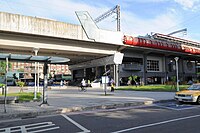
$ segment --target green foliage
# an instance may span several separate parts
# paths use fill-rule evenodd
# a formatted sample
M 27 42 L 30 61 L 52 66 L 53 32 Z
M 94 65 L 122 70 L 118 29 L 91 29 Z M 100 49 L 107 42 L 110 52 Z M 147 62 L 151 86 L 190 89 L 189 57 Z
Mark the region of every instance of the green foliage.
M 135 75 L 133 77 L 133 81 L 137 82 L 136 81 L 136 79 L 139 77 Z
M 171 79 L 173 82 L 176 82 L 176 76 L 172 76 Z
M 132 81 L 132 76 L 130 76 L 129 75 L 128 80 Z
M 0 61 L 0 72 L 6 72 L 6 61 Z M 9 70 L 12 66 L 10 62 L 9 61 L 8 65 Z
M 5 84 L 0 83 L 0 87 L 1 87 L 5 86 Z
M 26 101 L 27 102 L 28 101 L 32 101 L 34 97 L 34 93 L 32 92 L 28 92 L 30 93 L 21 92 L 23 93 L 9 93 L 8 96 L 18 96 L 19 97 L 19 101 L 21 102 Z M 39 101 L 41 98 L 42 93 L 41 95 L 41 93 L 37 93 L 37 97 Z
M 24 70 L 25 69 L 21 68 L 16 71 L 20 72 L 24 72 Z
M 21 87 L 20 92 L 23 92 L 23 88 L 25 84 L 25 82 L 19 81 L 15 84 L 18 84 L 16 85 Z
M 131 82 L 132 80 L 136 82 L 136 79 L 139 77 L 136 75 L 132 76 L 129 76 L 128 78 Z
M 116 89 L 119 90 L 123 90 L 138 91 L 158 91 L 165 92 L 169 92 L 174 91 L 172 92 L 177 91 L 172 89 L 171 90 L 171 85 L 146 85 L 144 86 L 138 86 L 140 87 L 132 86 L 121 86 L 118 88 Z M 187 89 L 189 86 L 190 85 L 181 85 L 179 86 L 180 90 L 182 90 Z
M 26 82 L 19 81 L 15 84 L 17 84 L 17 86 L 24 87 L 25 83 Z

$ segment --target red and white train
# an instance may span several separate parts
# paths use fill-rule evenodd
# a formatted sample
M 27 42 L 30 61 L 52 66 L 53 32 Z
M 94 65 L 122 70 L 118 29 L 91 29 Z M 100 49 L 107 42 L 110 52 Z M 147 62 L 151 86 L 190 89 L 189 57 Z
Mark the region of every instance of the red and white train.
M 128 36 L 125 35 L 123 39 L 123 43 L 129 45 L 143 47 L 153 48 L 158 49 L 174 51 L 187 53 L 199 55 L 200 53 L 200 48 L 194 46 L 190 46 L 182 43 L 173 43 L 165 41 L 161 41 L 152 39 L 146 39 L 138 37 Z

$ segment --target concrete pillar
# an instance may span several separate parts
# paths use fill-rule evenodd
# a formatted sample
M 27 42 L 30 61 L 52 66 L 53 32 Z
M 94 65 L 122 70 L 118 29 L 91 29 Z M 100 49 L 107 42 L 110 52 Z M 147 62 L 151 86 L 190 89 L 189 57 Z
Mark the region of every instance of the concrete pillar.
M 113 68 L 114 69 L 113 74 L 114 81 L 116 84 L 116 65 L 114 63 Z
M 98 74 L 98 67 L 95 67 L 95 78 L 97 78 Z
M 195 61 L 195 78 L 197 81 L 198 74 L 197 73 L 198 71 L 197 68 L 198 70 L 197 65 L 198 61 Z
M 85 79 L 86 75 L 86 68 L 84 68 L 83 71 L 83 76 Z
M 164 56 L 164 65 L 165 63 L 164 68 L 165 76 L 164 83 L 167 82 L 168 82 L 168 63 L 167 58 L 168 57 Z
M 147 72 L 147 55 L 145 54 L 143 54 L 143 82 L 145 86 L 147 83 L 147 79 L 146 81 L 147 78 L 147 74 L 146 76 Z
M 184 60 L 182 59 L 180 59 L 180 64 L 182 65 L 178 65 L 182 67 L 181 71 L 182 69 L 182 80 L 185 81 L 186 80 L 185 77 L 185 73 L 184 68 L 185 70 L 184 65 Z

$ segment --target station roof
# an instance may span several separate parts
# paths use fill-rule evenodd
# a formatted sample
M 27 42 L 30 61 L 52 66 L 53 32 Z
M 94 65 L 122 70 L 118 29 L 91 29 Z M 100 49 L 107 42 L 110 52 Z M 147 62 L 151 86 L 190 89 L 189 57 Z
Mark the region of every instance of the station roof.
M 9 61 L 17 61 L 32 62 L 39 62 L 51 64 L 65 64 L 70 61 L 70 59 L 61 57 L 45 56 L 38 56 L 28 55 L 12 54 L 0 53 L 0 60 L 4 60 L 5 61 L 7 57 Z

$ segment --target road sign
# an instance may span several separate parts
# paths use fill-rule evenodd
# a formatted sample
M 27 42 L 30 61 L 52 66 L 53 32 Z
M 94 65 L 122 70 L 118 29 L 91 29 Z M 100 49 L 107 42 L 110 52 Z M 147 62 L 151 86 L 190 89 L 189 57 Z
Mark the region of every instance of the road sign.
M 107 76 L 102 76 L 102 83 L 104 83 L 102 84 L 109 83 L 109 77 Z
M 122 62 L 124 54 L 119 52 L 116 52 L 114 55 L 114 63 L 117 64 L 122 64 Z

